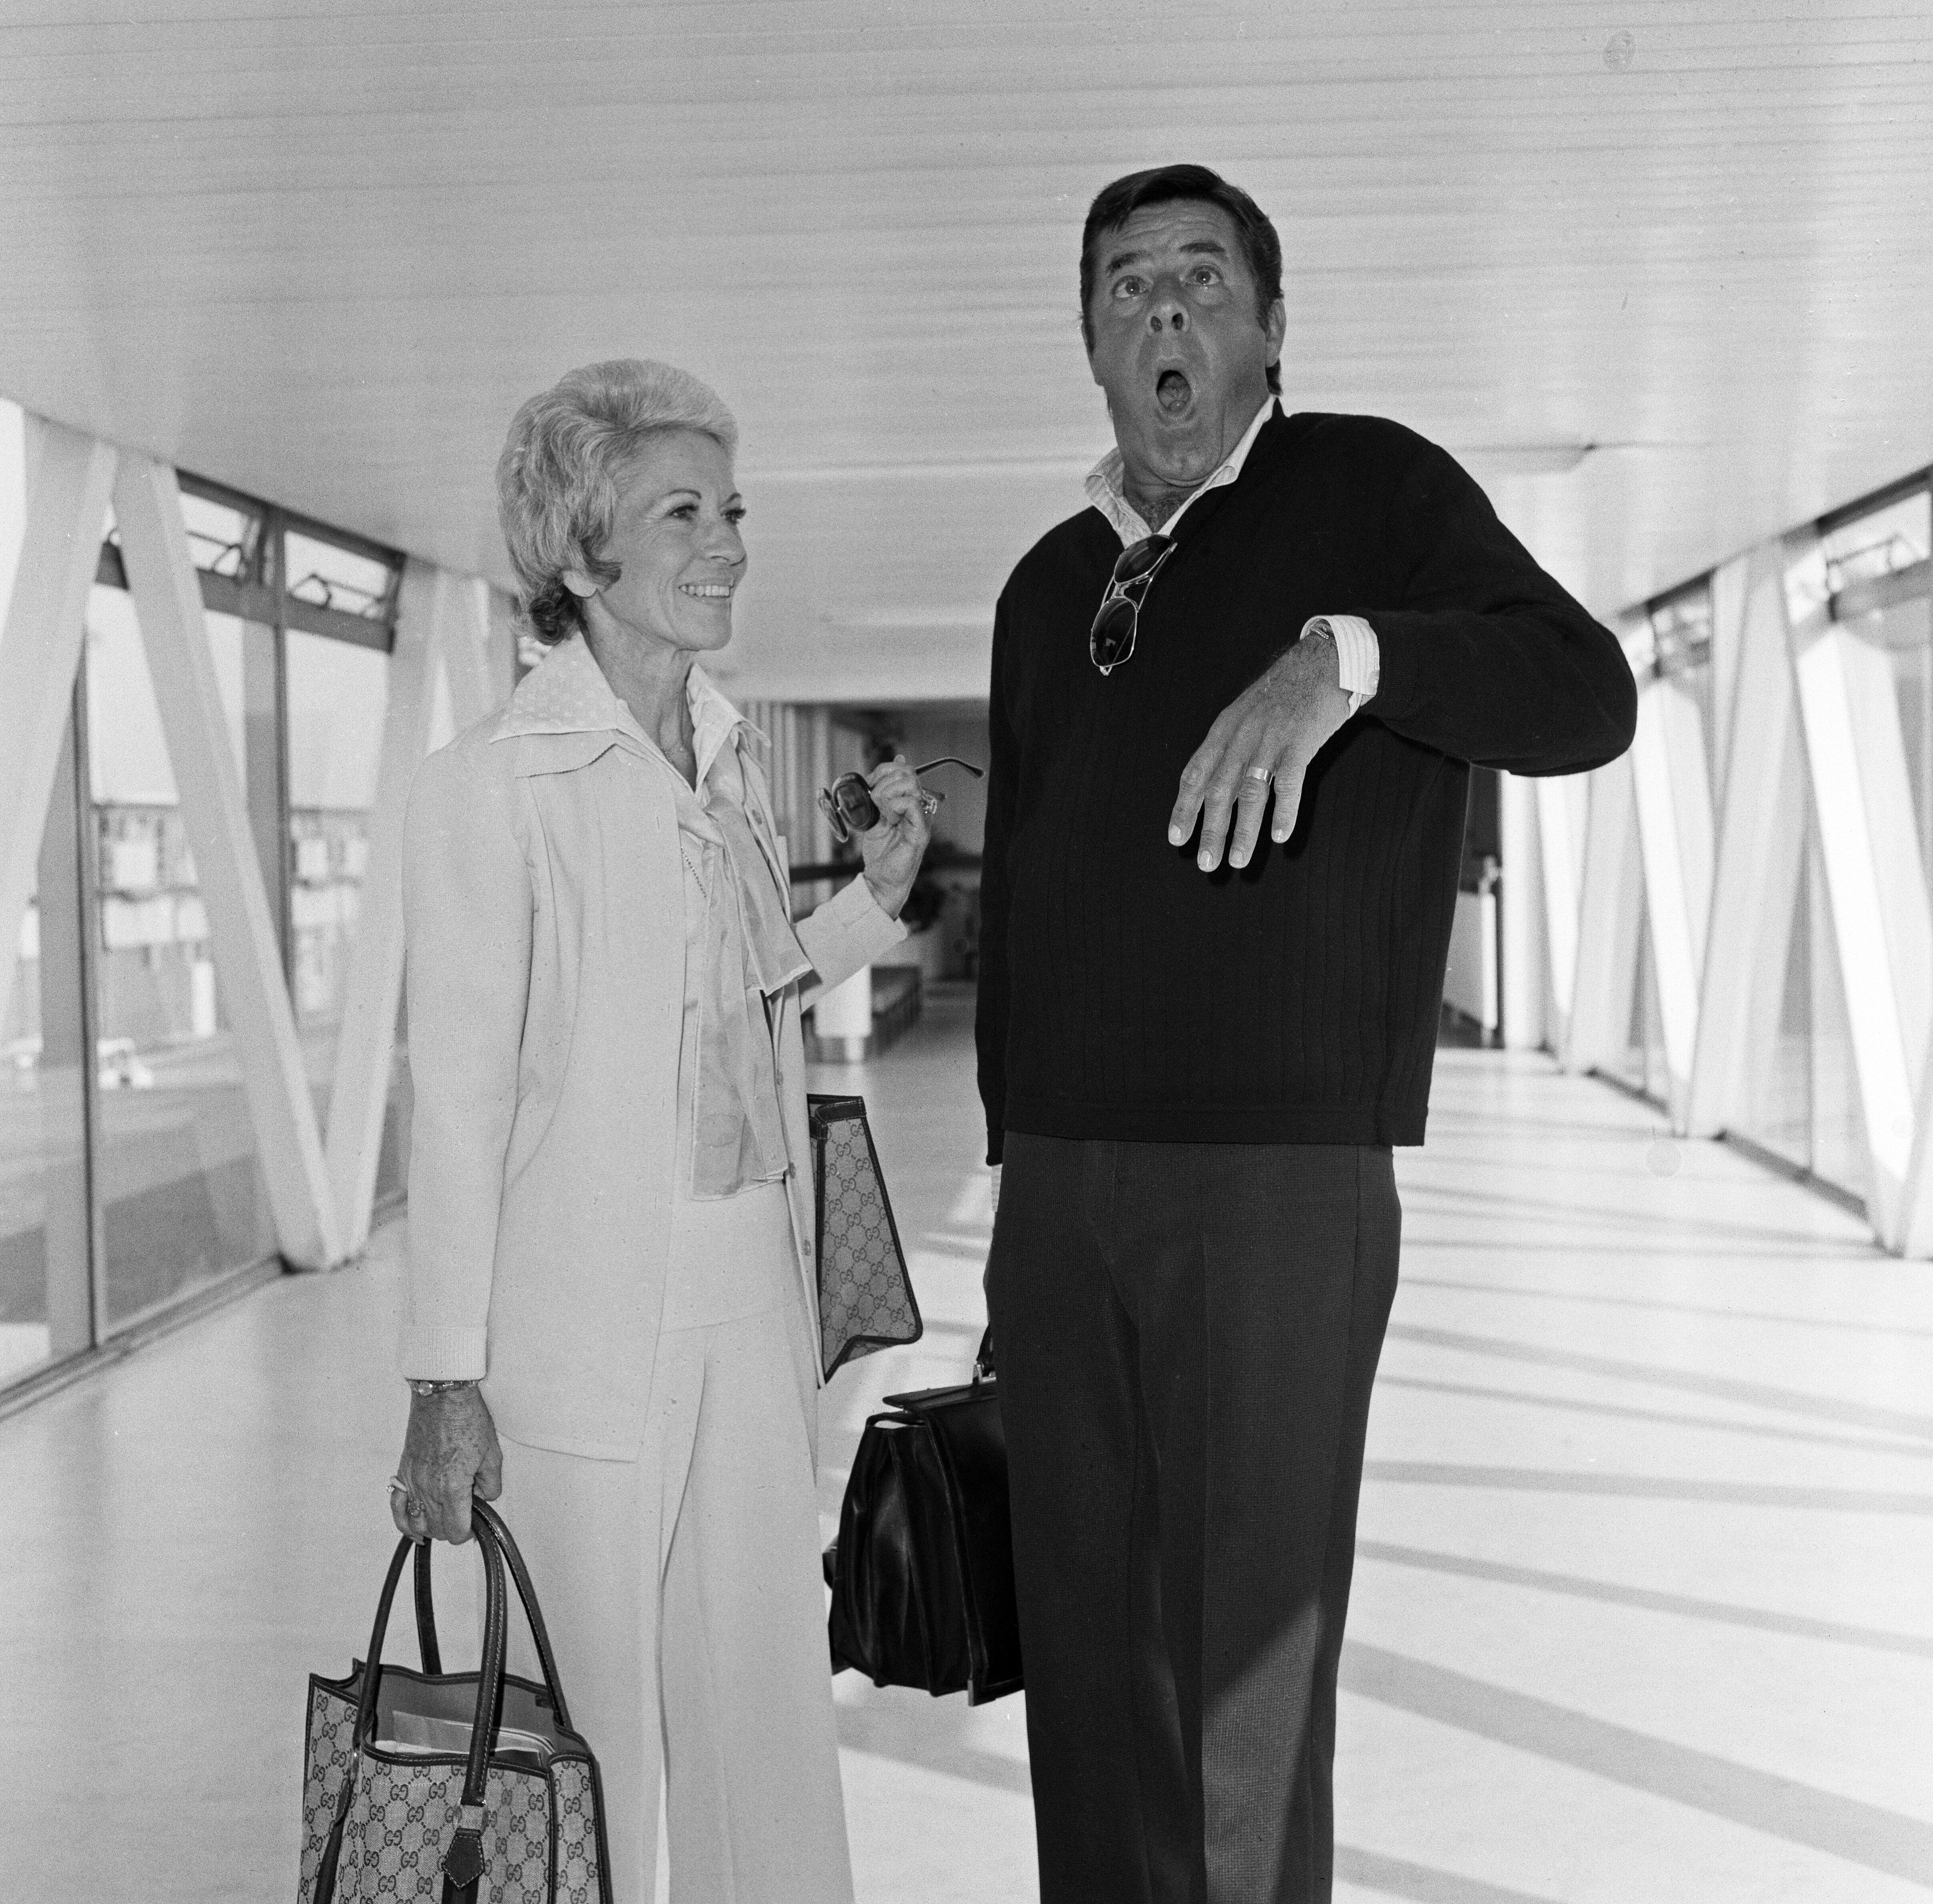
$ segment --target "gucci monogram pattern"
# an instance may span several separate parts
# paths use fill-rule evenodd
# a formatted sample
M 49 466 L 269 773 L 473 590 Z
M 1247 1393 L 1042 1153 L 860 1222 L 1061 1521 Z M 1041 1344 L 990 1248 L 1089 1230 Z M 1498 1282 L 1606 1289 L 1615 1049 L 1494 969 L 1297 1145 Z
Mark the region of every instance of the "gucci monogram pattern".
M 561 1761 L 554 1764 L 552 1776 L 558 1807 L 558 1836 L 555 1897 L 558 1904 L 600 1904 L 603 1896 L 597 1823 L 597 1795 L 591 1766 L 582 1761 Z
M 918 1338 L 922 1330 L 881 1181 L 862 1119 L 855 1118 L 827 1119 L 818 1127 L 822 1149 L 819 1284 L 822 1362 L 827 1375 L 843 1359 Z
M 458 1764 L 405 1765 L 365 1758 L 345 1825 L 332 1900 L 317 1897 L 317 1877 L 346 1779 L 353 1767 L 356 1683 L 311 1680 L 304 1787 L 304 1826 L 298 1904 L 440 1903 L 443 1859 L 456 1824 L 464 1771 Z M 558 1758 L 546 1774 L 492 1767 L 486 1784 L 485 1893 L 493 1904 L 603 1904 L 595 1771 L 588 1761 Z M 555 1869 L 552 1868 L 552 1816 L 555 1818 Z
M 335 1890 L 336 1904 L 440 1904 L 443 1882 L 441 1864 L 458 1821 L 464 1770 L 456 1764 L 397 1764 L 365 1758 L 346 1824 Z M 549 1904 L 549 1781 L 541 1774 L 492 1769 L 486 1783 L 485 1876 L 492 1904 Z
M 353 1695 L 329 1683 L 312 1677 L 305 1754 L 303 1806 L 304 1828 L 299 1873 L 299 1904 L 314 1904 L 315 1884 L 320 1860 L 332 1824 L 344 1779 L 353 1763 L 356 1702 Z

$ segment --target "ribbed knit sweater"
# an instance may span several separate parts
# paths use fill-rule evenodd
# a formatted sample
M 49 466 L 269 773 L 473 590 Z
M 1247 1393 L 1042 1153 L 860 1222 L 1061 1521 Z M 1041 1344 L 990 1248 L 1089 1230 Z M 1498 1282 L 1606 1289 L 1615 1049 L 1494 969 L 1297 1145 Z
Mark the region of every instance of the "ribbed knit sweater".
M 1104 679 L 1088 659 L 1087 634 L 1122 543 L 1091 507 L 1052 529 L 1017 565 L 999 601 L 994 633 L 977 1034 L 990 1163 L 1000 1161 L 1006 1130 L 1063 1137 L 1181 1142 L 1413 1144 L 1423 1140 L 1472 762 L 1533 776 L 1586 770 L 1622 753 L 1635 728 L 1635 682 L 1618 644 L 1500 524 L 1481 490 L 1446 452 L 1390 421 L 1278 410 L 1258 435 L 1238 481 L 1194 501 L 1177 527 L 1177 546 L 1145 597 L 1133 656 Z M 1380 686 L 1311 764 L 1295 833 L 1284 846 L 1262 835 L 1248 867 L 1205 875 L 1165 834 L 1181 770 L 1216 718 L 1319 614 L 1361 615 L 1378 638 Z

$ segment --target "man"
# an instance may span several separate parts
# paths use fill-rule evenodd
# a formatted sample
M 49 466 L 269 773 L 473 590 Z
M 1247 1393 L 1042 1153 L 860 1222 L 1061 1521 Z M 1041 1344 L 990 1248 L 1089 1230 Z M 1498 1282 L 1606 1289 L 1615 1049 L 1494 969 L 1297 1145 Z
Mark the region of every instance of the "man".
M 1634 727 L 1634 683 L 1616 641 L 1535 564 L 1450 456 L 1397 424 L 1369 417 L 1283 413 L 1274 401 L 1285 326 L 1277 235 L 1249 197 L 1204 168 L 1180 165 L 1121 179 L 1095 199 L 1081 242 L 1083 333 L 1117 443 L 1087 480 L 1090 507 L 1050 531 L 1013 571 L 995 622 L 978 1038 L 991 1162 L 1003 1168 L 988 1281 L 1008 1446 L 1043 1904 L 1297 1904 L 1330 1896 L 1334 1701 L 1370 1389 L 1396 1280 L 1400 1219 L 1389 1147 L 1422 1141 L 1472 761 L 1533 775 L 1588 769 L 1622 752 Z

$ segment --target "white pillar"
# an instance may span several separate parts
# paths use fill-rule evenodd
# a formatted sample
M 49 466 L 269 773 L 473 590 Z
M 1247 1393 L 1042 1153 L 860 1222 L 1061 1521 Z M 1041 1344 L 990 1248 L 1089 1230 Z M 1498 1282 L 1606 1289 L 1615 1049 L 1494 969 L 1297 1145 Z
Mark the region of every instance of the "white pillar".
M 47 804 L 67 725 L 82 646 L 86 599 L 97 566 L 116 458 L 113 449 L 70 429 L 47 424 L 38 432 L 41 445 L 30 476 L 20 558 L 0 633 L 0 1023 L 5 1023 L 14 975 L 14 955 L 29 894 L 34 887 Z
M 819 994 L 813 1006 L 814 1033 L 830 1056 L 836 1048 L 847 1062 L 856 1062 L 864 1055 L 865 1042 L 870 1036 L 873 1020 L 870 968 L 866 966 L 836 987 Z
M 404 964 L 401 881 L 403 824 L 409 788 L 428 743 L 440 622 L 447 607 L 450 582 L 441 570 L 411 558 L 404 568 L 390 665 L 367 857 L 332 1083 L 327 1128 L 327 1156 L 332 1191 L 346 1250 L 359 1253 L 368 1242 L 387 1103 Z M 451 696 L 468 706 L 478 689 L 458 685 L 467 668 L 457 668 Z
M 1550 984 L 1538 811 L 1534 783 L 1505 773 L 1499 776 L 1499 843 L 1503 882 L 1501 927 L 1502 1037 L 1507 1049 L 1541 1048 L 1547 1041 L 1545 1004 Z

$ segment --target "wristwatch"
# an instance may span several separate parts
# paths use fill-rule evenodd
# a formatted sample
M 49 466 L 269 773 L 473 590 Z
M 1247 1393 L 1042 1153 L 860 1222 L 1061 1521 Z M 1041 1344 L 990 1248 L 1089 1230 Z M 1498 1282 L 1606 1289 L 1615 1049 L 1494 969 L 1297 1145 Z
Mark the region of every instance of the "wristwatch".
M 413 1394 L 421 1396 L 431 1396 L 461 1388 L 475 1386 L 476 1378 L 461 1378 L 447 1380 L 406 1378 L 407 1385 Z

